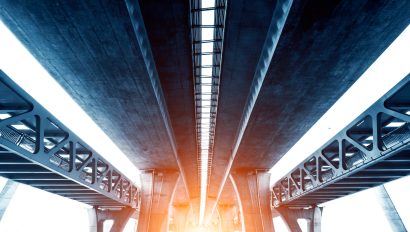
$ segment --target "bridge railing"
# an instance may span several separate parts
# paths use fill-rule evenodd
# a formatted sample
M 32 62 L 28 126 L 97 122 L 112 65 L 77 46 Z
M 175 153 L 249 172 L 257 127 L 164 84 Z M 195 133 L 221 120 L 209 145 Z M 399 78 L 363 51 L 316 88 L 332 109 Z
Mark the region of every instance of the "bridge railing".
M 0 169 L 0 175 L 19 181 L 23 173 L 26 180 L 44 179 L 43 183 L 52 179 L 65 178 L 79 184 L 81 188 L 70 186 L 58 187 L 65 189 L 72 187 L 73 191 L 66 190 L 63 195 L 73 199 L 97 205 L 101 202 L 107 202 L 107 197 L 120 205 L 136 208 L 139 206 L 140 192 L 137 186 L 114 167 L 81 139 L 66 127 L 2 72 L 0 71 Z M 84 192 L 82 188 L 93 190 L 92 192 Z M 58 174 L 58 176 L 51 178 L 51 174 Z M 73 190 L 82 190 L 81 194 Z
M 272 189 L 272 203 L 275 208 L 284 205 L 295 205 L 299 206 L 317 204 L 365 189 L 360 186 L 365 178 L 369 187 L 410 174 L 410 157 L 407 153 L 410 140 L 410 76 L 407 76 L 398 84 L 346 127 L 285 176 L 275 183 Z M 347 184 L 341 180 L 351 177 L 358 178 Z M 399 159 L 389 158 L 401 154 Z M 357 181 L 359 185 L 353 185 L 360 177 L 362 182 Z

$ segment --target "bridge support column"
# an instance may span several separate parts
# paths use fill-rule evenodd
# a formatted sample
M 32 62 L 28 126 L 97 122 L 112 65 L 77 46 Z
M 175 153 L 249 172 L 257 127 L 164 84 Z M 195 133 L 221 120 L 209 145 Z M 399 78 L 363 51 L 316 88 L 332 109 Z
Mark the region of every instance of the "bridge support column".
M 241 213 L 241 219 L 247 232 L 270 232 L 274 231 L 270 199 L 271 194 L 269 188 L 269 184 L 270 174 L 265 171 L 253 170 L 240 170 L 242 171 L 237 171 L 231 174 L 230 178 L 231 178 L 240 203 Z
M 137 231 L 142 232 L 154 232 L 167 231 L 168 223 L 168 212 L 179 175 L 179 173 L 175 171 L 150 171 L 141 174 L 142 186 L 142 193 L 140 214 L 139 218 Z
M 400 216 L 397 211 L 394 204 L 384 186 L 385 185 L 380 185 L 382 186 L 377 187 L 376 192 L 379 202 L 383 209 L 387 219 L 388 219 L 391 228 L 393 232 L 406 231 L 406 229 L 402 221 Z
M 231 232 L 235 231 L 235 226 L 234 219 L 236 215 L 235 214 L 235 210 L 234 206 L 230 205 L 218 205 L 218 210 L 220 218 L 220 221 L 222 229 L 223 232 Z
M 2 218 L 18 186 L 18 183 L 11 180 L 7 180 L 7 181 L 0 193 L 0 222 Z
M 188 215 L 190 208 L 188 205 L 186 206 L 174 206 L 173 215 L 173 231 L 178 232 L 185 232 L 186 228 L 186 224 Z
M 302 231 L 297 221 L 299 219 L 306 219 L 308 222 L 308 231 L 311 232 L 320 232 L 321 230 L 322 208 L 316 207 L 315 207 L 308 209 L 291 209 L 283 207 L 277 209 L 276 210 L 282 218 L 287 225 L 290 231 L 295 232 L 302 232 Z
M 136 210 L 132 208 L 128 207 L 127 207 L 120 210 L 104 210 L 96 209 L 97 225 L 97 232 L 104 232 L 103 229 L 104 221 L 109 220 L 113 220 L 113 224 L 110 230 L 110 232 L 122 232 L 130 218 L 133 217 L 136 212 Z

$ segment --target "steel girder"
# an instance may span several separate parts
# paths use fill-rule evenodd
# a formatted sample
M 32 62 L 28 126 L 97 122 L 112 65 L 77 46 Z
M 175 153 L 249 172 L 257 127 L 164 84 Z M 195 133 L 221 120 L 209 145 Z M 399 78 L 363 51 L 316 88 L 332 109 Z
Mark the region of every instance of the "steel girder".
M 85 203 L 101 207 L 127 207 L 138 208 L 140 199 L 140 190 L 131 181 L 115 168 L 81 139 L 66 127 L 16 84 L 0 70 L 0 175 L 47 191 Z
M 222 178 L 222 182 L 219 186 L 215 203 L 211 207 L 212 213 L 216 208 L 216 204 L 221 196 L 223 188 L 228 179 L 238 150 L 253 110 L 266 75 L 277 45 L 286 22 L 287 18 L 294 0 L 279 0 L 276 4 L 271 21 L 257 66 L 255 72 L 250 89 L 244 108 L 243 114 L 242 114 L 231 152 L 229 160 L 227 164 L 227 168 Z M 221 44 L 224 41 L 220 40 Z
M 277 207 L 283 206 L 302 207 L 315 205 L 379 185 L 410 174 L 410 74 L 352 122 L 285 176 L 275 183 L 272 189 L 272 206 Z

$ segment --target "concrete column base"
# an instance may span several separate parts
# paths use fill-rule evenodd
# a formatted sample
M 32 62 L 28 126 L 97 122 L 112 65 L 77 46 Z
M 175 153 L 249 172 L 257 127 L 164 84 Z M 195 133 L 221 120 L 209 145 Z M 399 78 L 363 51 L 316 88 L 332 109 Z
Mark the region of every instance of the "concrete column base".
M 104 210 L 96 209 L 97 227 L 97 232 L 103 232 L 103 229 L 104 221 L 108 220 L 112 220 L 114 221 L 113 225 L 110 230 L 110 232 L 122 232 L 126 225 L 129 219 L 132 218 L 136 211 L 135 209 L 128 207 L 127 207 L 120 210 Z
M 233 172 L 230 177 L 232 181 L 235 190 L 238 195 L 241 211 L 241 216 L 244 227 L 245 227 L 243 231 L 252 232 L 270 232 L 274 231 L 270 199 L 271 195 L 269 187 L 269 181 L 270 175 L 267 171 L 251 170 L 242 170 Z
M 295 232 L 302 232 L 302 231 L 297 221 L 299 219 L 306 219 L 308 222 L 308 231 L 311 232 L 319 232 L 321 231 L 321 227 L 322 211 L 323 208 L 315 207 L 308 209 L 292 209 L 284 207 L 280 207 L 280 208 L 275 209 L 279 214 L 287 225 L 290 231 Z
M 176 184 L 179 177 L 179 173 L 175 171 L 163 170 L 158 170 L 154 171 L 148 171 L 141 174 L 142 182 L 142 190 L 140 214 L 139 218 L 137 232 L 158 232 L 167 231 L 168 227 L 168 213 L 169 207 L 172 201 L 173 194 L 175 190 Z
M 186 230 L 187 220 L 188 214 L 190 209 L 188 205 L 182 205 L 184 206 L 179 205 L 181 206 L 174 206 L 173 209 L 173 220 L 171 226 L 170 224 L 170 229 L 175 232 L 185 232 Z
M 235 230 L 235 226 L 234 219 L 236 215 L 235 214 L 235 210 L 234 206 L 230 205 L 218 205 L 218 209 L 220 220 L 222 232 L 234 232 Z

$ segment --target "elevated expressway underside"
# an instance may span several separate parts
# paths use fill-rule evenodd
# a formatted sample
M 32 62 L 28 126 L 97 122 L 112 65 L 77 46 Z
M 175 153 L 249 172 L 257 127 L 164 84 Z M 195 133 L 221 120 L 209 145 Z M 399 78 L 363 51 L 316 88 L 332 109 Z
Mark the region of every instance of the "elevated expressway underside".
M 3 1 L 0 8 L 1 19 L 36 58 L 130 159 L 135 166 L 149 174 L 144 180 L 153 181 L 170 173 L 178 173 L 175 178 L 170 174 L 168 188 L 157 190 L 153 184 L 151 190 L 171 202 L 175 210 L 169 211 L 176 221 L 178 209 L 192 208 L 191 224 L 197 221 L 200 184 L 199 180 L 195 120 L 194 85 L 190 20 L 191 6 L 189 1 L 52 1 L 39 1 L 34 4 L 27 1 Z M 215 136 L 214 152 L 210 169 L 206 212 L 209 219 L 216 208 L 229 205 L 238 210 L 246 199 L 241 199 L 241 173 L 252 173 L 270 169 L 336 101 L 342 95 L 409 24 L 410 3 L 406 1 L 257 1 L 227 0 L 224 45 L 219 86 L 219 97 Z M 277 46 L 266 46 L 266 42 L 271 36 L 269 28 L 276 24 L 278 8 L 288 13 L 276 40 Z M 258 74 L 261 82 L 260 88 L 255 88 L 254 83 Z M 267 52 L 274 52 L 270 58 L 265 56 Z M 162 213 L 167 207 L 158 207 Z M 261 64 L 265 65 L 266 71 L 261 70 Z M 247 111 L 249 118 L 244 120 Z

